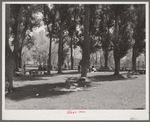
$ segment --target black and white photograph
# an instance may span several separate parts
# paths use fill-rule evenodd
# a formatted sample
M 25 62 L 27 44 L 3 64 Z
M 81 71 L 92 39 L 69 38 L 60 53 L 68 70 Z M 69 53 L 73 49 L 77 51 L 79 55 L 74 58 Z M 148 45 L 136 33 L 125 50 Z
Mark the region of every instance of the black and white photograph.
M 11 2 L 2 2 L 2 80 L 2 120 L 149 120 L 149 2 L 110 2 L 70 2 L 47 2 L 37 1 L 27 2 L 29 1 Z

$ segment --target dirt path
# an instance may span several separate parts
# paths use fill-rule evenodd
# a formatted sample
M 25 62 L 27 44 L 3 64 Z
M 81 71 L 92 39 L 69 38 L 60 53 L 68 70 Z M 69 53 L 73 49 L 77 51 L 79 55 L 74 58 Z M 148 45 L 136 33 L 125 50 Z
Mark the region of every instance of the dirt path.
M 91 86 L 89 87 L 83 88 L 83 90 L 71 92 L 63 91 L 52 91 L 53 88 L 58 87 L 64 88 L 65 86 L 64 81 L 65 83 L 66 78 L 70 76 L 70 75 L 75 76 L 79 76 L 81 75 L 77 73 L 75 74 L 71 74 L 53 75 L 50 77 L 32 77 L 16 78 L 14 84 L 15 88 L 14 92 L 10 93 L 6 96 L 5 104 L 6 109 L 16 110 L 17 109 L 43 109 L 41 110 L 47 109 L 51 110 L 52 109 L 100 109 L 98 110 L 107 109 L 144 109 L 145 107 L 145 83 L 146 85 L 145 79 L 145 75 L 141 75 L 135 76 L 138 78 L 132 78 L 126 79 L 122 77 L 115 77 L 111 75 L 114 73 L 109 72 L 105 73 L 102 72 L 98 73 L 88 73 L 89 78 L 91 81 Z

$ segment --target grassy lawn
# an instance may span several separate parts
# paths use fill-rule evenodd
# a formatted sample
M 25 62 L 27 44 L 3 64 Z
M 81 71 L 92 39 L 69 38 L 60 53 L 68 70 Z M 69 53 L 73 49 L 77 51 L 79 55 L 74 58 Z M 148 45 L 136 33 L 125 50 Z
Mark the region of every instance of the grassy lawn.
M 121 72 L 122 76 L 113 76 L 113 72 L 106 72 L 88 73 L 88 77 L 91 82 L 90 86 L 86 87 L 81 90 L 75 91 L 54 91 L 53 89 L 57 87 L 60 88 L 65 88 L 65 80 L 70 76 L 81 76 L 77 71 L 64 71 L 65 73 L 57 75 L 54 71 L 51 76 L 45 76 L 47 75 L 31 77 L 33 76 L 23 77 L 15 77 L 14 82 L 14 86 L 15 88 L 13 92 L 7 94 L 5 98 L 5 108 L 9 110 L 17 110 L 24 109 L 22 110 L 28 109 L 37 110 L 41 109 L 42 110 L 46 109 L 50 110 L 55 109 L 88 109 L 100 109 L 98 110 L 105 109 L 145 109 L 146 98 L 145 87 L 146 83 L 146 79 L 145 75 L 134 75 L 130 78 L 126 78 L 126 73 Z

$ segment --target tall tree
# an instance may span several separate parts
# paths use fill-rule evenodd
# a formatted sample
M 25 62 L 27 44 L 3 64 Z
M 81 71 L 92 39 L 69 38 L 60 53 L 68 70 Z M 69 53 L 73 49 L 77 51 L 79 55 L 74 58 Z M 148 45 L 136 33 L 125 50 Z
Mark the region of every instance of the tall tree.
M 81 64 L 82 69 L 81 73 L 81 77 L 86 77 L 87 75 L 88 62 L 89 58 L 89 20 L 90 8 L 88 4 L 85 4 L 85 17 L 84 32 L 84 43 L 82 51 L 82 66 Z
M 37 12 L 37 7 L 36 5 L 20 4 L 11 4 L 11 20 L 10 18 L 12 25 L 12 32 L 14 36 L 14 38 L 13 42 L 14 46 L 15 62 L 15 68 L 17 71 L 20 66 L 21 68 L 21 55 L 22 49 L 26 44 L 30 43 L 30 35 L 29 35 L 32 30 L 35 26 L 39 26 L 41 21 L 40 18 L 39 20 L 36 13 L 40 10 L 39 8 Z
M 74 45 L 73 40 L 73 36 L 75 35 L 77 23 L 77 19 L 78 9 L 78 5 L 70 5 L 69 8 L 69 15 L 68 20 L 67 24 L 68 22 L 68 27 L 69 35 L 71 39 L 70 47 L 71 51 L 71 68 L 72 70 L 74 65 L 73 52 L 73 43 Z
M 105 67 L 108 67 L 108 57 L 109 53 L 112 49 L 112 42 L 111 44 L 112 38 L 112 33 L 110 31 L 113 26 L 114 18 L 112 15 L 112 13 L 110 7 L 112 5 L 101 5 L 100 17 L 100 21 L 99 25 L 100 23 L 99 30 L 101 32 L 99 32 L 101 36 L 100 40 L 102 49 L 103 49 L 103 52 L 105 60 Z
M 90 13 L 89 17 L 90 15 L 89 22 L 89 44 L 90 42 L 89 47 L 89 54 L 94 53 L 100 48 L 99 37 L 98 33 L 97 35 L 98 24 L 99 18 L 97 17 L 98 13 L 98 9 L 97 5 L 89 5 L 90 9 Z M 77 28 L 77 31 L 76 36 L 77 34 L 77 38 L 78 42 L 77 40 L 76 44 L 81 47 L 81 49 L 83 49 L 84 43 L 84 25 L 83 21 L 85 18 L 85 10 L 83 5 L 82 4 L 79 8 L 79 17 L 78 21 L 79 20 Z M 88 60 L 89 61 L 90 59 L 90 55 Z M 90 65 L 90 62 L 87 64 Z
M 44 5 L 44 14 L 43 12 L 44 16 L 44 21 L 47 27 L 47 28 L 49 35 L 50 40 L 49 49 L 49 54 L 48 65 L 49 67 L 48 74 L 51 74 L 50 69 L 51 71 L 51 56 L 52 44 L 52 40 L 54 32 L 55 22 L 56 18 L 55 20 L 56 12 L 56 10 L 55 5 L 47 6 L 49 5 Z
M 23 6 L 24 5 L 18 4 L 14 5 L 15 8 L 14 9 L 15 18 L 14 16 L 15 20 L 15 22 L 13 26 L 14 27 L 13 31 L 14 29 L 14 47 L 15 61 L 15 70 L 18 71 L 19 63 L 18 53 L 19 47 L 19 36 L 20 30 L 19 32 L 20 28 L 21 17 L 21 13 Z
M 8 4 L 6 4 L 6 15 L 5 13 L 6 17 L 6 31 L 5 38 L 6 46 L 5 44 L 6 49 L 5 58 L 5 81 L 9 83 L 9 85 L 8 90 L 11 91 L 13 87 L 13 78 L 14 64 L 14 57 L 13 53 L 10 48 L 9 41 L 9 33 L 10 19 L 10 5 Z
M 119 11 L 119 7 L 120 6 L 116 5 L 115 16 L 115 34 L 114 47 L 114 53 L 115 67 L 115 75 L 118 75 L 119 73 L 119 69 L 120 71 L 119 67 L 120 63 L 119 64 L 119 59 L 117 53 L 117 45 L 118 37 L 118 33 L 119 29 L 118 28 L 119 17 L 118 13 Z
M 31 35 L 30 35 L 32 31 L 33 28 L 41 26 L 41 19 L 39 18 L 37 13 L 41 10 L 40 9 L 38 6 L 40 5 L 32 5 L 24 4 L 21 12 L 20 28 L 19 30 L 20 34 L 19 32 L 19 40 L 18 38 L 19 46 L 18 53 L 19 67 L 20 69 L 23 65 L 22 64 L 22 50 L 24 46 L 27 46 L 29 48 L 30 46 L 28 45 L 33 45 L 33 41 Z M 38 11 L 37 9 L 38 7 Z
M 99 40 L 97 34 L 96 36 L 97 32 L 98 24 L 98 19 L 99 19 L 97 15 L 98 15 L 98 5 L 92 4 L 93 5 L 89 5 L 90 9 L 90 13 L 89 24 L 89 39 L 90 43 L 89 48 L 89 53 L 91 53 L 89 54 L 94 53 L 100 48 L 98 44 L 100 44 L 98 42 Z M 88 64 L 90 67 L 90 62 Z M 90 56 L 89 57 L 89 62 L 90 60 Z
M 120 59 L 125 56 L 128 52 L 132 45 L 131 43 L 132 41 L 131 37 L 132 33 L 131 34 L 132 30 L 130 22 L 131 15 L 130 12 L 130 7 L 132 6 L 128 5 L 114 5 L 113 8 L 114 8 L 115 20 L 115 30 L 113 42 L 114 54 L 115 67 L 115 71 L 114 75 L 119 75 L 120 65 Z
M 24 23 L 26 19 L 25 18 L 27 17 L 23 16 L 25 13 L 27 14 L 31 13 L 28 11 L 27 13 L 26 6 L 29 9 L 28 5 L 16 4 L 12 4 L 8 5 L 7 3 L 6 7 L 7 13 L 5 14 L 9 16 L 6 16 L 6 24 L 7 22 L 6 32 L 7 35 L 5 36 L 8 38 L 6 42 L 6 73 L 6 77 L 10 85 L 9 84 L 9 89 L 12 89 L 13 87 L 13 82 L 12 82 L 14 71 L 14 67 L 17 71 L 18 70 L 19 64 L 19 56 L 20 56 L 21 58 L 21 54 L 19 55 L 19 51 L 21 52 L 20 49 L 21 48 L 23 47 L 22 42 L 25 38 L 27 29 L 26 24 Z M 12 43 L 14 47 L 13 53 L 10 49 L 10 46 L 8 42 L 9 42 L 9 37 L 14 38 Z M 7 30 L 7 28 L 8 28 L 10 29 Z M 28 30 L 30 27 L 29 25 L 29 27 Z M 32 22 L 32 19 L 31 20 Z
M 133 11 L 133 36 L 134 42 L 132 52 L 132 67 L 133 65 L 132 69 L 135 73 L 136 71 L 136 59 L 143 51 L 144 53 L 145 45 L 145 5 L 139 4 L 138 5 L 134 5 L 133 8 L 134 8 Z
M 63 32 L 65 21 L 67 17 L 68 9 L 68 5 L 66 4 L 60 4 L 62 5 L 57 5 L 58 10 L 59 14 L 60 24 L 59 23 L 60 28 L 60 32 L 59 36 L 60 36 L 59 40 L 59 44 L 58 57 L 58 73 L 61 73 L 62 71 L 61 67 L 62 65 L 63 57 L 62 59 L 63 55 L 63 47 L 62 49 L 63 45 Z

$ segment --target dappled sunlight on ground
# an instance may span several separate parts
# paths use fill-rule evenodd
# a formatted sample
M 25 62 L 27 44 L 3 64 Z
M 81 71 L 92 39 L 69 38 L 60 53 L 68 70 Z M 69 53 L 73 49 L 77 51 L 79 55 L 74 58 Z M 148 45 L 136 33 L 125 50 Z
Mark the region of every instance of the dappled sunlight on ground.
M 84 88 L 80 88 L 83 90 L 77 90 L 73 89 L 68 92 L 65 88 L 65 81 L 69 76 L 78 77 L 81 75 L 77 71 L 73 71 L 69 72 L 66 71 L 61 74 L 54 74 L 42 76 L 30 77 L 32 76 L 24 77 L 15 77 L 14 84 L 14 91 L 6 95 L 6 109 L 139 109 L 145 109 L 145 75 L 135 75 L 130 78 L 123 77 L 127 74 L 122 72 L 122 75 L 116 76 L 113 75 L 113 72 L 106 72 L 88 73 L 88 79 L 91 83 L 89 87 Z

